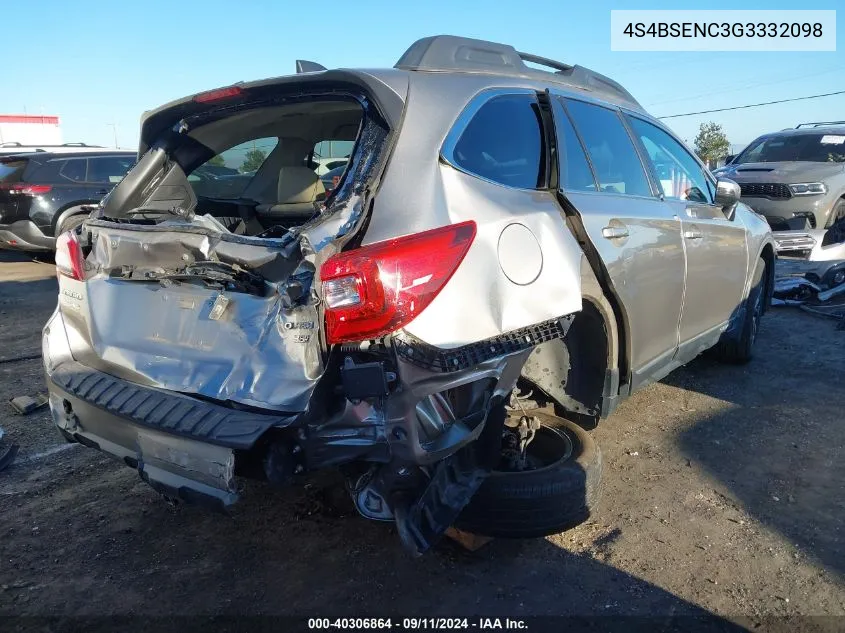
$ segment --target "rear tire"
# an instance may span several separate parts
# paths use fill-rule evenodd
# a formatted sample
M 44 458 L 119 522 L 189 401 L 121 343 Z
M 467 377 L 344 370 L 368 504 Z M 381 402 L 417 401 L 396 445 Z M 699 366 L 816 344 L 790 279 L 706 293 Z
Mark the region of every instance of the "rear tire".
M 588 433 L 575 423 L 539 413 L 543 425 L 528 448 L 529 456 L 533 451 L 550 453 L 557 450 L 563 458 L 538 469 L 519 472 L 494 471 L 488 477 L 456 521 L 456 527 L 480 535 L 503 538 L 536 538 L 558 533 L 576 526 L 590 517 L 599 499 L 602 462 L 600 450 Z M 567 446 L 567 451 L 559 450 Z
M 744 364 L 750 361 L 753 355 L 752 350 L 759 328 L 760 321 L 763 313 L 767 268 L 766 261 L 761 258 L 757 261 L 751 288 L 745 302 L 745 313 L 741 331 L 738 337 L 726 339 L 719 342 L 714 349 L 717 358 L 723 362 L 734 364 Z

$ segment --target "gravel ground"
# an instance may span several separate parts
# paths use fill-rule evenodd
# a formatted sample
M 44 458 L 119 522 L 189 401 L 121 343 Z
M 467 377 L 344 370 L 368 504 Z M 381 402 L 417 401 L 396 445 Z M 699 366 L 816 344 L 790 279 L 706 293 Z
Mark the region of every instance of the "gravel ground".
M 331 472 L 312 479 L 302 488 L 278 490 L 251 483 L 233 516 L 210 515 L 192 507 L 167 505 L 129 469 L 89 449 L 61 442 L 45 411 L 17 417 L 4 400 L 44 390 L 39 355 L 40 330 L 55 305 L 56 283 L 51 265 L 0 252 L 0 425 L 22 449 L 15 464 L 0 475 L 0 615 L 65 616 L 405 615 L 419 617 L 470 615 L 518 618 L 537 615 L 648 616 L 658 630 L 668 616 L 714 616 L 753 629 L 837 629 L 845 610 L 843 526 L 845 519 L 845 423 L 845 335 L 834 324 L 791 309 L 774 309 L 764 318 L 754 362 L 741 368 L 700 359 L 629 399 L 594 431 L 605 458 L 604 491 L 598 514 L 582 527 L 541 540 L 493 542 L 471 554 L 446 540 L 422 559 L 410 559 L 402 550 L 393 527 L 358 518 Z M 184 630 L 185 622 L 158 622 Z M 26 628 L 27 619 L 5 621 Z

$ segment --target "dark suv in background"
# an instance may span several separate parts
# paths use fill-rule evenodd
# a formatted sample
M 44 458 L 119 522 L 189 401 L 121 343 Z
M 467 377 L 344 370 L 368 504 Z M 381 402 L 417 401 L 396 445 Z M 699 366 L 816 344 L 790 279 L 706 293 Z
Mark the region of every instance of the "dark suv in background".
M 88 149 L 75 152 L 45 152 L 14 154 L 0 157 L 0 249 L 47 251 L 54 249 L 56 236 L 79 225 L 88 214 L 87 206 L 97 204 L 123 177 L 136 161 L 137 152 L 121 150 L 95 150 Z

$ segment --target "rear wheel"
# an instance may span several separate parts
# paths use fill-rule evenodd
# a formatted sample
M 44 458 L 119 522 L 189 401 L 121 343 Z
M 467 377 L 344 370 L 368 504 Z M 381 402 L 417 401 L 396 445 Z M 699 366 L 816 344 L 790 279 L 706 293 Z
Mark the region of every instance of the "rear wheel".
M 476 534 L 504 538 L 535 538 L 557 533 L 580 524 L 590 516 L 599 498 L 602 463 L 600 450 L 588 433 L 570 421 L 539 414 L 542 425 L 526 449 L 530 469 L 517 472 L 493 470 L 456 521 L 456 527 Z
M 767 266 L 765 261 L 761 257 L 757 263 L 748 297 L 746 298 L 742 329 L 737 337 L 723 340 L 718 343 L 714 350 L 718 358 L 724 362 L 742 364 L 749 362 L 752 357 L 752 349 L 757 336 L 760 322 L 763 312 L 765 297 L 766 272 Z

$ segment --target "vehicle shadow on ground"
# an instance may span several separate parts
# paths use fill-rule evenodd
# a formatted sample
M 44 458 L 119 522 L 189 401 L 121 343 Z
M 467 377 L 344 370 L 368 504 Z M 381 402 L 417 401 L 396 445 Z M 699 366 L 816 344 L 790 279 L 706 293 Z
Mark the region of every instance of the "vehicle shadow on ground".
M 69 476 L 76 480 L 74 504 L 56 504 L 47 493 L 23 510 L 22 525 L 38 524 L 38 535 L 12 534 L 19 548 L 26 539 L 27 567 L 17 566 L 19 555 L 0 544 L 0 554 L 11 563 L 9 585 L 37 588 L 37 592 L 13 590 L 0 594 L 0 614 L 106 616 L 285 615 L 332 617 L 449 617 L 474 615 L 506 618 L 540 616 L 599 617 L 603 630 L 745 630 L 648 582 L 596 560 L 592 555 L 572 553 L 547 540 L 494 541 L 472 554 L 446 539 L 419 559 L 404 553 L 393 525 L 359 519 L 343 489 L 327 473 L 304 488 L 277 490 L 261 484 L 250 484 L 235 515 L 214 515 L 190 506 L 168 506 L 130 471 L 81 451 Z M 118 507 L 100 503 L 109 490 L 125 499 Z M 85 630 L 109 630 L 110 622 L 85 622 Z
M 759 345 L 754 359 L 747 366 L 725 366 L 704 355 L 664 379 L 664 383 L 730 403 L 719 407 L 719 413 L 702 415 L 692 427 L 681 432 L 676 439 L 682 451 L 724 485 L 735 502 L 762 523 L 780 533 L 803 552 L 841 576 L 845 576 L 845 496 L 842 491 L 845 478 L 845 462 L 842 458 L 845 441 L 845 392 L 841 378 L 845 372 L 845 337 L 827 322 L 807 317 L 805 330 L 767 332 L 765 322 L 761 336 L 778 336 L 777 344 Z

